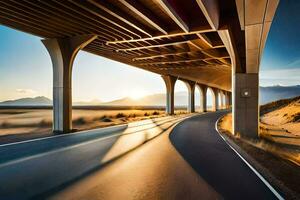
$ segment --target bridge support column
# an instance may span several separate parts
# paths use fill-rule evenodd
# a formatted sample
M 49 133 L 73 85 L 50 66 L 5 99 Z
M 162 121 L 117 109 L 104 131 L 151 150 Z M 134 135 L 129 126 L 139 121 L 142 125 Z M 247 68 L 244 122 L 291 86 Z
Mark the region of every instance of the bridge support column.
M 203 112 L 207 112 L 207 86 L 204 85 L 200 85 L 198 84 L 200 91 L 200 111 Z
M 192 113 L 195 112 L 195 89 L 196 83 L 191 81 L 185 81 L 185 83 L 188 89 L 188 109 L 187 107 L 188 112 Z
M 233 93 L 231 91 L 229 94 L 229 106 L 232 107 L 232 97 Z
M 229 92 L 225 92 L 225 108 L 228 109 L 230 108 L 230 93 Z
M 48 39 L 42 40 L 50 55 L 52 61 L 53 69 L 53 132 L 58 133 L 66 133 L 72 131 L 72 86 L 71 88 L 72 80 L 71 82 L 72 74 L 72 68 L 75 57 L 79 50 L 83 48 L 97 37 L 93 35 L 83 35 L 69 38 L 60 38 Z
M 219 90 L 215 88 L 212 88 L 212 96 L 213 94 L 212 101 L 212 111 L 216 111 L 219 110 L 219 100 L 218 96 Z
M 224 95 L 225 95 L 223 91 L 221 90 L 219 90 L 220 102 L 220 109 L 224 109 L 225 108 Z
M 174 93 L 175 85 L 177 78 L 169 75 L 163 75 L 162 77 L 165 83 L 166 87 L 166 113 L 170 115 L 173 115 L 174 113 Z
M 259 131 L 259 105 L 258 101 L 259 93 L 259 78 L 257 73 L 235 73 L 233 79 L 233 129 L 234 133 L 237 133 L 242 136 L 250 138 L 257 138 Z

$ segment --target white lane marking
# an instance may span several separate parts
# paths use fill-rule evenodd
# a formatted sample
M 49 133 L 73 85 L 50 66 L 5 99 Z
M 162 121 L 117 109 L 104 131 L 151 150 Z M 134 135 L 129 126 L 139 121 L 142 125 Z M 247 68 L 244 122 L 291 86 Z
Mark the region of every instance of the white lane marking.
M 260 173 L 249 163 L 247 161 L 236 149 L 233 148 L 225 138 L 226 137 L 222 136 L 218 129 L 218 124 L 219 120 L 224 116 L 222 116 L 216 121 L 215 125 L 215 129 L 218 133 L 219 135 L 225 142 L 245 163 L 258 177 L 270 190 L 279 200 L 284 200 L 284 199 L 275 189 Z
M 123 136 L 132 134 L 136 134 L 138 132 L 134 132 L 132 133 L 118 133 L 92 140 L 69 146 L 53 150 L 51 150 L 46 152 L 33 155 L 21 158 L 20 158 L 6 162 L 7 163 L 0 164 L 0 168 L 15 164 L 32 159 L 37 158 L 48 155 L 51 155 L 56 153 L 65 151 L 82 146 L 89 144 L 95 143 L 100 141 L 115 137 L 119 136 Z M 174 119 L 174 121 L 168 122 L 166 123 L 173 123 L 173 125 L 184 120 L 192 117 L 196 115 L 191 115 L 189 116 L 179 117 Z M 160 127 L 158 126 L 154 126 L 151 128 Z
M 117 131 L 125 129 L 128 127 L 128 124 L 120 124 L 122 125 L 117 125 L 109 127 L 100 128 L 96 129 L 82 131 L 65 134 L 62 134 L 45 137 L 33 139 L 17 142 L 9 143 L 5 144 L 1 144 L 0 147 L 0 148 L 2 147 L 14 145 L 18 144 L 27 143 L 43 140 L 55 138 L 62 137 L 66 137 L 77 134 L 91 133 L 95 132 L 102 133 L 110 131 Z

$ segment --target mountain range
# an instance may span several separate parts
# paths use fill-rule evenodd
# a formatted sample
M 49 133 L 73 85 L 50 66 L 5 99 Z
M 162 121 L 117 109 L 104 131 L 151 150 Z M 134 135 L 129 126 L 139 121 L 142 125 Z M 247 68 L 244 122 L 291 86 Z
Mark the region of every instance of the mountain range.
M 300 96 L 300 85 L 290 86 L 282 86 L 276 85 L 278 86 L 260 87 L 260 104 L 265 104 L 270 102 L 275 101 L 282 99 L 290 98 L 298 96 Z
M 154 94 L 143 97 L 138 99 L 134 99 L 127 97 L 108 102 L 103 102 L 99 100 L 94 100 L 87 102 L 74 102 L 73 105 L 95 105 L 118 106 L 165 106 L 165 101 L 166 95 L 161 93 L 162 94 Z M 281 99 L 293 97 L 300 95 L 300 84 L 295 86 L 278 86 L 260 87 L 260 104 L 263 104 Z M 31 98 L 23 98 L 19 99 L 0 102 L 0 106 L 47 106 L 52 105 L 52 100 L 46 97 L 42 96 Z M 181 106 L 187 104 L 187 92 L 175 92 L 175 105 Z M 198 101 L 199 97 L 196 92 L 196 101 Z M 211 103 L 211 99 L 208 99 L 208 105 L 212 104 Z

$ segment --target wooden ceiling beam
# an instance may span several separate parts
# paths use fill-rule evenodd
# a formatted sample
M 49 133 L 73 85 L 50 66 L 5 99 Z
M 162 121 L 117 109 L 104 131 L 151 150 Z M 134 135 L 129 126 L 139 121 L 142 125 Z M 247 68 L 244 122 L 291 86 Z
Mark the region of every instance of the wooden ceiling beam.
M 30 22 L 40 24 L 38 25 L 42 25 L 44 24 L 46 28 L 51 28 L 51 30 L 56 30 L 54 29 L 60 30 L 62 34 L 66 33 L 65 34 L 70 36 L 76 34 L 87 34 L 81 30 L 80 30 L 64 25 L 62 25 L 54 20 L 48 21 L 43 20 L 43 14 L 35 15 L 34 12 L 30 12 L 30 10 L 26 9 L 20 5 L 17 4 L 17 5 L 12 2 L 8 3 L 7 1 L 1 1 L 0 4 L 1 8 L 5 10 L 10 11 L 15 17 L 30 21 Z
M 185 50 L 178 50 L 180 51 L 176 51 L 168 53 L 156 54 L 154 55 L 144 56 L 133 58 L 133 61 L 143 60 L 147 60 L 151 59 L 164 57 L 169 56 L 179 56 L 184 54 L 193 53 L 198 54 L 196 53 L 201 53 L 201 51 L 197 51 Z
M 174 9 L 172 4 L 175 2 L 169 2 L 169 0 L 159 0 L 157 1 L 160 5 L 165 11 L 174 22 L 186 33 L 190 32 L 190 28 L 188 22 L 186 22 L 179 12 L 178 12 Z
M 77 7 L 82 9 L 105 21 L 110 24 L 107 26 L 114 26 L 119 28 L 133 35 L 138 38 L 142 38 L 144 34 L 145 35 L 149 37 L 153 36 L 150 34 L 152 33 L 141 32 L 138 30 L 120 20 L 116 18 L 113 19 L 113 18 L 109 16 L 104 14 L 103 12 L 99 12 L 98 8 L 89 3 L 84 0 L 78 0 L 74 1 L 72 0 L 68 0 L 68 2 L 72 3 L 72 4 L 77 6 Z
M 54 37 L 56 34 L 50 31 L 47 31 L 31 25 L 25 22 L 18 20 L 15 18 L 11 18 L 4 14 L 0 11 L 0 24 L 10 27 L 14 29 L 18 28 L 18 30 L 22 30 L 26 32 L 40 37 L 42 35 L 49 38 L 52 37 Z
M 158 69 L 169 68 L 167 69 L 177 68 L 196 67 L 205 67 L 212 66 L 214 65 L 207 64 L 203 62 L 204 63 L 198 64 L 200 63 L 191 63 L 187 64 L 179 63 L 163 64 L 163 65 L 158 64 L 150 66 L 147 67 L 154 67 Z M 141 66 L 143 65 L 139 65 L 137 66 Z
M 134 61 L 139 60 L 144 60 L 157 58 L 161 57 L 170 56 L 176 56 L 189 53 L 195 53 L 195 54 L 199 53 L 207 55 L 207 53 L 209 57 L 213 57 L 210 55 L 213 53 L 209 52 L 208 53 L 205 51 L 210 49 L 202 49 L 198 47 L 199 49 L 194 51 L 194 50 L 187 49 L 189 50 L 183 49 L 178 49 L 168 52 L 160 52 L 153 54 L 145 55 L 139 56 L 141 57 L 136 57 L 133 59 Z M 217 47 L 216 48 L 212 48 L 212 49 L 225 48 L 223 47 Z M 220 57 L 228 56 L 227 55 L 222 55 L 222 53 Z M 208 54 L 209 53 L 211 54 Z
M 213 48 L 213 45 L 211 40 L 203 33 L 200 33 L 196 35 L 199 37 L 205 44 L 206 42 L 206 46 L 207 45 L 212 48 Z
M 194 40 L 198 38 L 198 36 L 194 35 L 190 35 L 188 36 L 176 38 L 166 42 L 154 45 L 142 46 L 137 47 L 133 48 L 119 49 L 118 48 L 117 52 L 122 51 L 131 51 L 145 49 L 161 47 L 172 46 L 181 44 L 189 42 L 190 40 Z
M 114 6 L 112 4 L 102 0 L 88 0 L 88 2 L 99 8 L 103 10 L 109 14 L 122 21 L 126 23 L 136 29 L 143 33 L 149 35 L 147 36 L 151 36 L 153 35 L 152 30 L 149 30 L 149 28 L 142 24 L 140 22 L 121 10 Z
M 153 27 L 165 35 L 169 34 L 168 33 L 166 26 L 167 25 L 162 24 L 161 20 L 157 19 L 147 8 L 137 1 L 135 0 L 119 0 L 119 2 L 120 2 L 134 13 L 140 17 Z
M 67 3 L 61 3 L 59 0 L 58 2 L 52 1 L 41 1 L 37 2 L 27 1 L 27 4 L 23 4 L 27 9 L 32 8 L 36 12 L 40 14 L 44 13 L 49 16 L 51 16 L 51 19 L 56 19 L 60 21 L 63 18 L 65 22 L 77 28 L 82 28 L 91 33 L 93 33 L 103 37 L 115 39 L 120 38 L 132 38 L 132 36 L 121 32 L 118 30 L 111 27 L 105 27 L 105 24 L 101 23 L 100 20 L 94 21 L 90 19 L 82 13 L 69 7 Z M 119 31 L 120 35 L 114 34 Z
M 205 17 L 208 22 L 213 30 L 218 30 L 219 26 L 220 16 L 220 11 L 219 4 L 218 0 L 196 0 L 196 1 Z
M 155 45 L 145 46 L 131 48 L 123 49 L 118 49 L 117 52 L 124 51 L 133 51 L 145 49 L 148 49 L 162 47 L 160 48 L 164 47 L 177 45 L 189 42 L 187 41 L 177 41 L 179 42 L 174 42 L 162 44 Z
M 198 59 L 186 59 L 171 61 L 170 59 L 170 61 L 154 62 L 143 63 L 139 63 L 139 65 L 146 65 L 144 66 L 151 65 L 158 65 L 173 64 L 185 63 L 189 63 L 202 61 L 204 60 L 200 58 Z
M 152 62 L 147 62 L 139 63 L 137 64 L 144 65 L 159 65 L 170 64 L 187 63 L 203 61 L 211 60 L 215 60 L 215 59 L 216 58 L 206 57 L 208 56 L 204 56 L 199 58 L 193 57 L 195 58 L 176 59 L 169 59 L 164 61 Z M 217 60 L 226 58 L 230 58 L 227 56 L 225 57 L 223 57 L 216 59 Z M 225 61 L 223 60 L 219 62 L 222 62 L 222 64 L 228 64 L 227 62 L 223 62 Z
M 4 8 L 0 10 L 0 15 L 9 20 L 12 21 L 19 23 L 31 28 L 36 29 L 47 34 L 51 34 L 63 36 L 66 33 L 62 31 L 49 29 L 45 24 L 41 24 L 35 21 L 33 21 L 27 17 L 21 16 L 22 15 L 15 13 L 17 12 L 12 12 L 8 10 L 3 7 Z
M 206 29 L 196 31 L 192 31 L 188 33 L 171 33 L 167 35 L 160 35 L 152 37 L 137 39 L 122 40 L 116 41 L 109 41 L 108 40 L 107 45 L 119 44 L 124 43 L 131 43 L 143 41 L 148 41 L 157 40 L 161 39 L 175 37 L 180 36 L 195 35 L 193 34 L 203 33 L 212 32 L 213 30 L 205 28 Z

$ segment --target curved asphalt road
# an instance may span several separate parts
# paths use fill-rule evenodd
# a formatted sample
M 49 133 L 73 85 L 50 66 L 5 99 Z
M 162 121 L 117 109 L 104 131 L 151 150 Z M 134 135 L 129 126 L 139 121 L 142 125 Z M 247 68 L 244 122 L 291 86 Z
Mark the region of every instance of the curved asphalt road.
M 223 115 L 224 111 L 223 112 L 211 113 L 204 115 L 191 118 L 186 120 L 175 127 L 170 135 L 170 139 L 175 148 L 199 175 L 225 199 L 273 199 L 277 199 L 269 189 L 241 159 L 225 142 L 219 135 L 215 129 L 215 124 L 219 117 Z
M 99 134 L 95 131 L 82 134 L 47 139 L 0 147 L 3 156 L 0 160 L 0 199 L 25 199 L 33 197 L 40 199 L 48 198 L 55 199 L 171 199 L 276 199 L 272 193 L 250 169 L 230 148 L 221 138 L 215 130 L 215 121 L 226 112 L 222 112 L 201 114 L 185 120 L 172 129 L 168 129 L 175 123 L 183 120 L 179 118 L 167 118 L 137 122 L 129 125 L 127 129 L 111 133 Z

